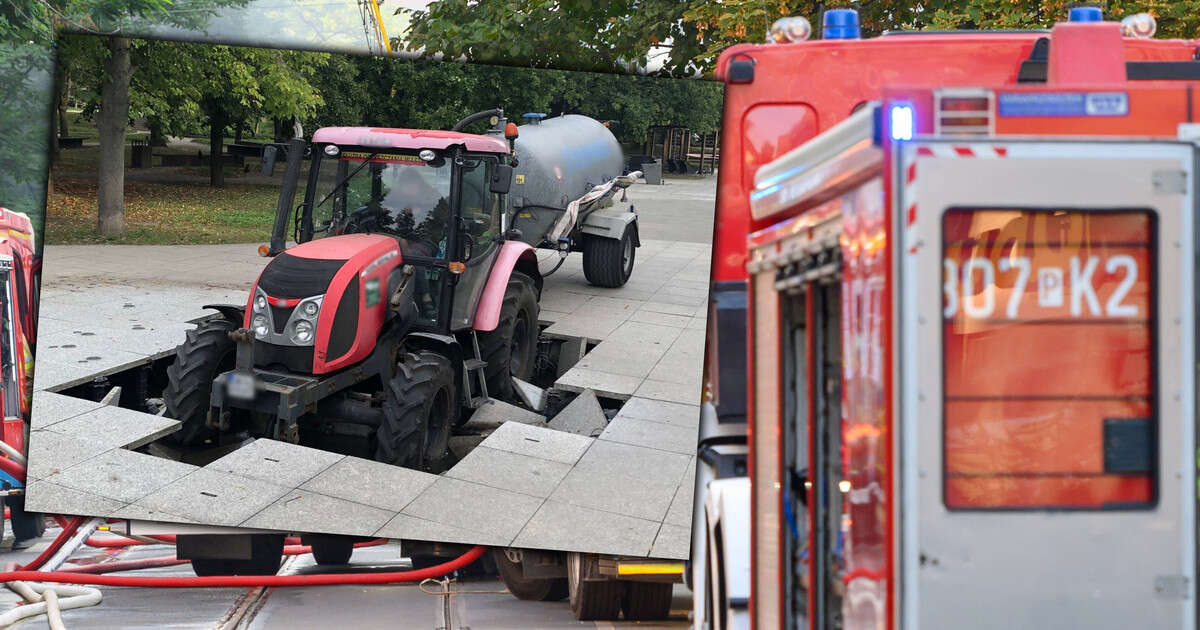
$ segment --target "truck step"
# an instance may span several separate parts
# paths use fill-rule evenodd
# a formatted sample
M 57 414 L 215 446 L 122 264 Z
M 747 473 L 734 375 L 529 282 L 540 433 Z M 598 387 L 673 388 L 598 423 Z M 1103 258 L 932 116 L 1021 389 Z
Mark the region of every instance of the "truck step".
M 472 371 L 486 367 L 487 362 L 481 359 L 476 359 L 473 358 L 464 360 L 464 366 L 468 371 Z

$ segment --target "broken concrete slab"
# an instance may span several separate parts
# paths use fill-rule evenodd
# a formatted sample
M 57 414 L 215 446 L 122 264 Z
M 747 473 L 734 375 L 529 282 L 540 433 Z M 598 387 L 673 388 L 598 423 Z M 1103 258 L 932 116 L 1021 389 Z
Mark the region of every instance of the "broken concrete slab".
M 479 446 L 465 458 L 446 472 L 446 476 L 501 489 L 542 498 L 547 498 L 570 469 L 571 465 Z
M 301 485 L 300 489 L 316 492 L 326 495 L 396 512 L 400 511 L 437 479 L 437 475 L 354 457 L 345 457 Z
M 547 428 L 509 422 L 504 424 L 485 439 L 480 446 L 519 454 L 531 457 L 573 465 L 579 460 L 593 443 L 593 439 Z
M 689 468 L 690 476 L 686 473 L 676 492 L 666 516 L 663 520 L 664 524 L 690 528 L 692 521 L 693 505 L 695 490 L 695 465 L 694 458 Z
M 598 394 L 607 397 L 622 399 L 627 398 L 636 392 L 643 382 L 641 377 L 616 374 L 595 370 L 588 369 L 577 365 L 554 382 L 556 387 L 565 391 L 580 392 L 586 389 L 592 390 Z
M 587 349 L 587 343 L 585 339 L 581 337 L 571 337 L 561 343 L 559 349 L 559 355 L 557 365 L 557 372 L 560 377 L 573 367 L 586 355 Z
M 266 481 L 291 488 L 297 487 L 343 459 L 344 455 L 268 439 L 258 439 L 250 444 L 242 447 L 208 464 L 205 469 L 239 475 L 244 477 Z
M 608 421 L 593 391 L 589 389 L 585 389 L 570 403 L 551 419 L 548 425 L 551 429 L 588 437 L 598 437 L 604 430 Z
M 545 409 L 547 400 L 547 393 L 544 389 L 520 379 L 513 377 L 512 379 L 514 390 L 523 403 L 530 409 L 536 412 L 540 412 Z
M 469 431 L 494 431 L 506 422 L 514 422 L 535 425 L 545 425 L 545 417 L 533 412 L 504 402 L 496 399 L 489 399 L 474 412 L 462 428 Z

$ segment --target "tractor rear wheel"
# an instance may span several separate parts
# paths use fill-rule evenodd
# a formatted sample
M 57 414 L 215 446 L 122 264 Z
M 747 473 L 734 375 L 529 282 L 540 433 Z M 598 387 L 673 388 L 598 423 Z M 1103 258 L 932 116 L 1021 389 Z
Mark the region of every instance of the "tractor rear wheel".
M 201 323 L 194 329 L 187 332 L 185 342 L 176 348 L 176 360 L 167 368 L 168 384 L 163 396 L 166 407 L 165 416 L 182 422 L 180 430 L 164 438 L 168 442 L 182 446 L 197 446 L 217 433 L 206 425 L 210 404 L 213 380 L 221 373 L 233 369 L 236 356 L 236 345 L 227 335 L 237 329 L 237 325 L 227 319 L 216 319 Z
M 636 251 L 634 234 L 637 227 L 629 226 L 620 239 L 588 235 L 583 236 L 583 268 L 586 280 L 591 284 L 603 287 L 615 288 L 623 286 L 632 274 Z
M 512 377 L 527 381 L 532 377 L 537 347 L 539 307 L 533 280 L 523 273 L 513 271 L 508 282 L 497 326 L 494 330 L 478 335 L 481 358 L 486 361 L 485 373 L 489 396 L 500 399 L 511 399 L 513 392 Z
M 394 376 L 388 384 L 383 406 L 383 421 L 377 432 L 376 460 L 393 465 L 439 473 L 447 461 L 449 435 L 458 410 L 454 371 L 449 360 L 440 354 L 427 351 L 402 353 Z

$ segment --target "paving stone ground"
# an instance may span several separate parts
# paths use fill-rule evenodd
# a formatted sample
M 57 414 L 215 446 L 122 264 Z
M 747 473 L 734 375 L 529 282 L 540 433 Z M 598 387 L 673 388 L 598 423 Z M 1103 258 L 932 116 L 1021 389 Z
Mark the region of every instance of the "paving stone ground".
M 618 414 L 596 437 L 556 431 L 543 425 L 503 422 L 454 468 L 438 476 L 269 440 L 255 441 L 202 468 L 130 451 L 175 429 L 174 421 L 51 393 L 171 353 L 207 303 L 240 303 L 263 264 L 254 244 L 210 246 L 47 246 L 45 252 L 30 462 L 29 508 L 43 511 L 322 532 L 680 558 L 687 555 L 711 236 L 713 179 L 632 189 L 643 231 L 633 278 L 619 290 L 594 287 L 584 282 L 580 255 L 571 255 L 545 283 L 540 314 L 548 336 L 583 337 L 597 345 L 557 381 L 556 388 L 624 401 Z M 543 269 L 553 267 L 558 255 L 542 251 Z

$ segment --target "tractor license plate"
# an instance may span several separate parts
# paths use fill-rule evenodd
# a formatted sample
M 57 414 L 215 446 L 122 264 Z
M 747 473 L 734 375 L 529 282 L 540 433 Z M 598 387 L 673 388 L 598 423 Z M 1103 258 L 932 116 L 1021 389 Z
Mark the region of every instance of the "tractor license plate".
M 251 374 L 240 372 L 230 372 L 227 377 L 226 391 L 230 397 L 245 400 L 253 399 L 255 396 L 255 377 Z

